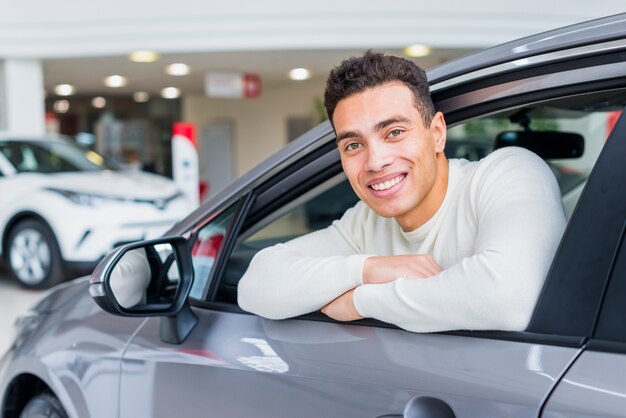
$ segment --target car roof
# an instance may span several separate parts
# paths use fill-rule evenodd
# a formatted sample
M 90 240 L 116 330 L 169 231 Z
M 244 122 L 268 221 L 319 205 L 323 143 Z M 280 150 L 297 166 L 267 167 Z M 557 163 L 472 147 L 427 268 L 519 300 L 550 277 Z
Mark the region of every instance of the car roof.
M 548 59 L 561 60 L 572 54 L 584 54 L 585 50 L 576 50 L 587 46 L 613 42 L 618 46 L 626 46 L 623 41 L 626 37 L 626 12 L 615 15 L 588 21 L 560 28 L 522 38 L 489 48 L 478 51 L 432 68 L 427 71 L 429 82 L 432 86 L 460 75 L 467 75 L 479 70 L 514 62 L 518 69 L 533 63 L 522 60 L 532 57 L 543 55 Z M 562 51 L 561 55 L 548 55 L 557 51 Z

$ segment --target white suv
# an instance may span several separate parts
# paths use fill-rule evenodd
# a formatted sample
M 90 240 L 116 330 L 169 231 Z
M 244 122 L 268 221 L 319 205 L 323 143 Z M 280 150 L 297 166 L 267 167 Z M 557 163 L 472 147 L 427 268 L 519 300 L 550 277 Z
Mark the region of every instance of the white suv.
M 159 236 L 192 209 L 190 202 L 175 186 L 173 182 L 165 177 L 138 171 L 116 171 L 107 166 L 103 157 L 94 152 L 75 145 L 69 140 L 57 137 L 27 138 L 0 136 L 0 233 L 1 241 L 0 252 L 14 278 L 26 287 L 45 288 L 71 277 L 72 273 L 83 272 L 93 267 L 98 260 L 115 246 L 137 240 Z

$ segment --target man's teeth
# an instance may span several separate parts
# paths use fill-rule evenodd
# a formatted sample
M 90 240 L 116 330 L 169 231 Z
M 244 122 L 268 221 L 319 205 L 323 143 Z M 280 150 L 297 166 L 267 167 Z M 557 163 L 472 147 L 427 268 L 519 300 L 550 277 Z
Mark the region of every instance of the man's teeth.
M 405 176 L 401 175 L 391 180 L 384 182 L 385 183 L 372 184 L 371 187 L 375 190 L 379 191 L 386 190 L 394 186 L 399 183 L 403 180 Z

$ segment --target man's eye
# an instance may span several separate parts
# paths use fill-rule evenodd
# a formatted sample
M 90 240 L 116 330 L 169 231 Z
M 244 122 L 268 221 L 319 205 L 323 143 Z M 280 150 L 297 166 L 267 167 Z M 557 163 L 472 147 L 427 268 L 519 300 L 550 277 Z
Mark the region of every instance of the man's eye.
M 397 137 L 401 135 L 403 131 L 399 129 L 395 129 L 389 132 L 389 137 Z
M 345 148 L 346 151 L 353 151 L 359 148 L 360 148 L 361 145 L 358 143 L 349 143 Z

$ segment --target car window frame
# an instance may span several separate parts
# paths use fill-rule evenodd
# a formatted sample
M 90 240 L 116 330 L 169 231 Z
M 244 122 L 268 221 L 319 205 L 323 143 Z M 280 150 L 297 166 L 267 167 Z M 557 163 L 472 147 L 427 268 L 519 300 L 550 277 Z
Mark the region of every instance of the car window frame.
M 216 277 L 223 273 L 225 262 L 230 254 L 240 230 L 242 219 L 245 219 L 245 215 L 249 210 L 251 202 L 254 201 L 255 192 L 252 190 L 244 193 L 236 199 L 229 200 L 217 208 L 201 222 L 195 225 L 188 234 L 188 245 L 190 252 L 198 238 L 199 231 L 215 220 L 229 208 L 235 205 L 235 209 L 228 227 L 225 233 L 223 242 L 216 255 L 214 264 L 209 274 L 201 299 L 189 298 L 190 303 L 195 306 L 212 306 L 206 304 L 212 304 L 216 293 L 219 281 Z

